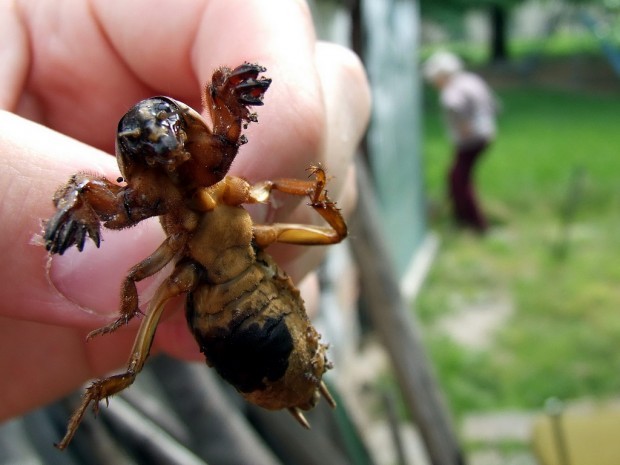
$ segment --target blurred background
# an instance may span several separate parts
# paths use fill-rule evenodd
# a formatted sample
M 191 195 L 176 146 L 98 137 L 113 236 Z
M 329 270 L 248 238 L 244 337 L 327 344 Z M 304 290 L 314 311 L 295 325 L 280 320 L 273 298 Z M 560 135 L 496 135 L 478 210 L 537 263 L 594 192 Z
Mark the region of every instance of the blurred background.
M 421 0 L 348 2 L 361 17 L 361 38 L 352 42 L 365 61 L 373 87 L 374 115 L 364 149 L 377 192 L 382 228 L 406 302 L 451 415 L 453 430 L 469 464 L 535 464 L 620 463 L 620 450 L 615 443 L 620 426 L 617 401 L 620 390 L 620 314 L 620 243 L 620 3 L 616 1 L 510 1 Z M 449 50 L 461 58 L 466 68 L 482 77 L 494 91 L 500 107 L 497 137 L 476 168 L 475 183 L 479 200 L 490 224 L 484 237 L 454 225 L 446 188 L 452 155 L 436 90 L 422 80 L 421 64 L 438 50 Z M 315 2 L 318 8 L 329 9 L 330 2 Z

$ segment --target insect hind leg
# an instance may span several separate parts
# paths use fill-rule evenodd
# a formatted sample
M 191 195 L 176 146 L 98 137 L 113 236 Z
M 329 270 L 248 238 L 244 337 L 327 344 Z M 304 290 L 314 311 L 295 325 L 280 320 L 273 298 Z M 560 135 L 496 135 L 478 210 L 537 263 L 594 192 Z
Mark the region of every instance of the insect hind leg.
M 99 402 L 129 387 L 134 381 L 137 375 L 142 369 L 148 356 L 155 334 L 156 329 L 166 304 L 171 298 L 190 291 L 195 287 L 198 280 L 198 271 L 192 262 L 180 262 L 171 275 L 158 289 L 149 306 L 149 312 L 141 324 L 132 349 L 126 371 L 122 373 L 94 381 L 87 389 L 80 405 L 74 412 L 69 421 L 66 434 L 56 446 L 60 450 L 65 449 L 72 439 L 89 405 L 93 404 L 93 411 L 98 412 Z
M 252 187 L 250 194 L 251 200 L 255 202 L 265 202 L 274 190 L 291 195 L 302 196 L 307 196 L 310 201 L 309 205 L 320 215 L 324 218 L 329 226 L 318 226 L 298 224 L 278 223 L 267 225 L 254 225 L 253 230 L 255 242 L 261 247 L 265 247 L 275 242 L 279 242 L 302 245 L 327 245 L 341 242 L 348 234 L 347 226 L 343 217 L 335 202 L 331 201 L 327 195 L 325 187 L 327 183 L 327 177 L 324 169 L 319 165 L 313 165 L 308 168 L 310 176 L 314 176 L 315 180 L 282 179 L 261 183 Z
M 60 442 L 54 446 L 63 451 L 66 448 L 72 439 L 87 409 L 92 401 L 95 414 L 98 412 L 100 400 L 106 399 L 110 396 L 123 390 L 134 382 L 137 372 L 129 370 L 125 373 L 94 381 L 87 389 L 83 396 L 80 406 L 75 410 L 70 419 L 67 428 L 67 432 Z

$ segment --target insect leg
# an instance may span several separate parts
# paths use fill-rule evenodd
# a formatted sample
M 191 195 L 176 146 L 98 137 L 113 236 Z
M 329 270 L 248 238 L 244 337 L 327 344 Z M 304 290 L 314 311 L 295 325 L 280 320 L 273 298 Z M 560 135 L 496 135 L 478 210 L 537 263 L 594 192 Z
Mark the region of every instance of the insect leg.
M 73 437 L 81 421 L 86 410 L 92 402 L 94 413 L 98 411 L 100 401 L 125 389 L 133 383 L 137 375 L 141 371 L 148 356 L 155 332 L 166 303 L 171 298 L 190 291 L 195 287 L 197 280 L 197 272 L 194 265 L 186 262 L 177 266 L 173 273 L 158 289 L 153 299 L 149 305 L 149 310 L 148 314 L 141 324 L 132 349 L 126 372 L 94 381 L 87 389 L 78 408 L 74 412 L 69 421 L 66 434 L 56 447 L 60 449 L 65 449 Z
M 232 70 L 224 67 L 217 70 L 213 73 L 212 80 L 205 88 L 203 107 L 209 111 L 213 125 L 213 133 L 235 143 L 244 143 L 244 139 L 240 139 L 242 127 L 248 123 L 258 120 L 255 114 L 249 112 L 248 106 L 259 106 L 263 104 L 263 97 L 272 80 L 258 75 L 266 70 L 260 65 L 245 63 Z
M 72 246 L 76 245 L 78 250 L 82 251 L 87 237 L 91 238 L 98 248 L 100 244 L 100 221 L 104 218 L 111 217 L 118 209 L 117 195 L 123 188 L 102 177 L 84 173 L 77 173 L 71 177 L 65 185 L 58 189 L 54 196 L 55 213 L 45 225 L 44 237 L 46 249 L 53 254 L 57 253 L 61 255 Z
M 264 247 L 274 242 L 280 242 L 304 245 L 326 245 L 341 242 L 347 235 L 347 226 L 336 204 L 329 199 L 325 190 L 327 179 L 324 169 L 319 166 L 312 166 L 308 169 L 315 178 L 313 181 L 307 181 L 295 179 L 282 179 L 258 184 L 252 187 L 250 194 L 250 201 L 261 202 L 266 201 L 272 191 L 275 190 L 292 195 L 303 196 L 308 196 L 310 200 L 309 205 L 327 221 L 329 227 L 298 224 L 277 223 L 270 225 L 254 225 L 253 230 L 257 245 Z
M 132 318 L 140 313 L 138 302 L 138 294 L 136 286 L 137 282 L 158 272 L 172 260 L 178 251 L 182 248 L 186 241 L 186 236 L 182 234 L 170 235 L 149 257 L 148 257 L 131 268 L 127 276 L 121 286 L 121 305 L 119 317 L 111 323 L 103 327 L 90 332 L 87 337 L 87 341 L 97 335 L 113 332 L 121 326 L 127 324 Z

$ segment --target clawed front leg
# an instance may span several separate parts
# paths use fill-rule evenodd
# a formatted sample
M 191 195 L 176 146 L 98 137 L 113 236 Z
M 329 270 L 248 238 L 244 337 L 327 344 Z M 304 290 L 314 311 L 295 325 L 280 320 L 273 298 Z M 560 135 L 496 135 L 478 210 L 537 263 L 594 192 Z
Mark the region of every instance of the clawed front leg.
M 259 74 L 266 71 L 266 68 L 257 64 L 245 63 L 232 70 L 226 79 L 226 83 L 236 97 L 238 103 L 245 105 L 263 105 L 262 99 L 265 92 L 271 83 L 271 79 L 262 77 L 258 78 Z
M 95 177 L 85 173 L 79 173 L 72 176 L 66 184 L 57 190 L 54 196 L 55 213 L 45 224 L 44 239 L 46 249 L 53 254 L 62 254 L 74 244 L 82 252 L 85 243 L 86 237 L 90 237 L 99 248 L 100 242 L 100 228 L 101 216 L 116 210 L 117 194 L 122 188 L 102 177 Z
M 307 196 L 310 201 L 309 205 L 323 217 L 330 227 L 325 227 L 299 224 L 277 223 L 269 225 L 253 225 L 254 240 L 258 246 L 265 247 L 275 242 L 279 242 L 304 245 L 326 245 L 340 242 L 347 236 L 348 232 L 346 223 L 335 203 L 330 200 L 325 189 L 327 178 L 325 171 L 320 165 L 314 165 L 308 168 L 310 175 L 316 178 L 312 181 L 306 181 L 295 179 L 282 179 L 258 184 L 252 187 L 250 195 L 252 201 L 259 202 L 265 202 L 273 190 L 297 196 Z
M 46 249 L 53 254 L 62 254 L 74 245 L 82 252 L 87 236 L 99 247 L 101 238 L 100 234 L 101 224 L 112 229 L 122 229 L 136 224 L 146 218 L 161 214 L 159 199 L 155 196 L 146 196 L 142 193 L 137 192 L 129 186 L 122 186 L 114 183 L 101 176 L 97 176 L 86 173 L 78 173 L 70 177 L 69 181 L 58 189 L 54 196 L 55 214 L 45 223 L 43 235 Z
M 260 73 L 264 72 L 265 68 L 256 64 L 245 63 L 233 69 L 223 67 L 215 71 L 212 78 L 205 91 L 204 98 L 204 106 L 210 113 L 213 124 L 213 133 L 235 143 L 244 143 L 245 139 L 241 137 L 242 121 L 246 125 L 257 120 L 256 115 L 249 111 L 248 106 L 259 106 L 263 104 L 263 97 L 271 83 L 271 79 L 259 77 Z

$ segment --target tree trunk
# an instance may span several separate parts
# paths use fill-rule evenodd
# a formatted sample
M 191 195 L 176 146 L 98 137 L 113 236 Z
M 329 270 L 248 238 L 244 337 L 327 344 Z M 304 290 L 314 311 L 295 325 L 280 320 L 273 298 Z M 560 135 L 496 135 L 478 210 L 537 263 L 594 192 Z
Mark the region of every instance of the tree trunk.
M 495 63 L 507 61 L 508 57 L 507 40 L 507 10 L 505 6 L 500 4 L 493 4 L 490 8 L 491 34 L 490 53 L 491 62 Z

